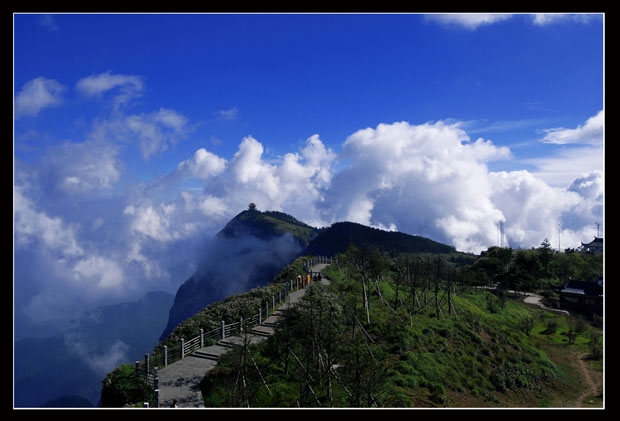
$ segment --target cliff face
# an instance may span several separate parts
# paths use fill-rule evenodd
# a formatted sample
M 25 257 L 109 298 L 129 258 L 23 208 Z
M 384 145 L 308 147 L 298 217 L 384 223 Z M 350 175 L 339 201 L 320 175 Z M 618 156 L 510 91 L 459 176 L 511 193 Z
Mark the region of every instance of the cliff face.
M 268 283 L 274 279 L 281 269 L 293 261 L 304 249 L 316 234 L 316 229 L 304 224 L 285 214 L 277 212 L 262 212 L 255 210 L 249 210 L 241 213 L 231 220 L 215 237 L 213 245 L 194 274 L 180 286 L 169 314 L 168 323 L 159 340 L 164 340 L 177 325 L 211 303 L 222 300 L 231 295 L 237 294 Z

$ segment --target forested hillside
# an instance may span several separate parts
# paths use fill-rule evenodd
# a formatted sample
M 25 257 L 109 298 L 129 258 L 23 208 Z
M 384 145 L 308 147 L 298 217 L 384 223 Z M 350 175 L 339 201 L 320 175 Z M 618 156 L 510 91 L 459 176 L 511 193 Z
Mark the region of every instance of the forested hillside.
M 348 222 L 338 222 L 320 231 L 318 236 L 310 244 L 306 249 L 304 255 L 322 255 L 333 256 L 347 251 L 351 245 L 384 252 L 392 256 L 404 253 L 425 253 L 444 254 L 457 252 L 454 247 L 439 243 L 423 237 L 410 235 L 404 233 L 387 231 L 362 225 L 358 223 Z
M 301 302 L 278 328 L 274 337 L 261 345 L 238 349 L 224 356 L 216 368 L 208 372 L 201 385 L 206 407 L 372 407 L 391 408 L 414 407 L 545 407 L 602 406 L 602 350 L 602 330 L 578 315 L 568 316 L 523 303 L 523 295 L 499 292 L 462 282 L 462 271 L 438 256 L 403 255 L 396 259 L 388 259 L 383 255 L 352 250 L 323 272 L 333 280 L 328 287 L 316 283 L 311 285 Z M 585 354 L 589 369 L 600 382 L 589 391 L 573 367 Z
M 335 263 L 323 271 L 331 280 L 330 286 L 311 284 L 299 305 L 292 310 L 273 336 L 261 344 L 241 347 L 221 357 L 217 367 L 205 374 L 201 387 L 206 407 L 371 407 L 390 408 L 429 407 L 558 408 L 603 406 L 603 379 L 604 357 L 602 319 L 596 315 L 567 314 L 524 303 L 525 291 L 538 292 L 549 307 L 558 307 L 557 289 L 565 273 L 585 279 L 603 272 L 603 256 L 578 252 L 554 253 L 544 241 L 539 249 L 515 250 L 494 247 L 472 260 L 457 258 L 452 254 L 404 253 L 392 256 L 388 253 L 354 246 L 335 256 Z M 224 319 L 235 320 L 263 305 L 282 285 L 302 270 L 306 258 L 302 256 L 281 271 L 271 284 L 214 304 L 179 325 L 165 343 L 173 344 L 181 338 L 194 337 L 201 327 L 208 329 Z

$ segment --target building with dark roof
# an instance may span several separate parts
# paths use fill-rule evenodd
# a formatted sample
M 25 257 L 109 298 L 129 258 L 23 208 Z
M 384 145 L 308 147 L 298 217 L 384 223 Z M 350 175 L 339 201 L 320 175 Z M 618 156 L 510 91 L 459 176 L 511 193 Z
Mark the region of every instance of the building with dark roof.
M 581 243 L 581 247 L 582 251 L 595 254 L 599 254 L 603 253 L 603 238 L 597 237 L 595 235 L 594 240 L 593 240 L 589 243 Z
M 570 279 L 563 287 L 560 291 L 560 307 L 586 316 L 591 318 L 594 314 L 603 317 L 603 278 L 602 276 L 593 281 L 574 280 Z

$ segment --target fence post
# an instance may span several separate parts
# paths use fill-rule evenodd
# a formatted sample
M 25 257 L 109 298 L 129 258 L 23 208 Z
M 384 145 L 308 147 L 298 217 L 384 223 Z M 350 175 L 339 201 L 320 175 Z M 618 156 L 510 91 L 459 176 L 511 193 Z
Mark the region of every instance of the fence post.
M 167 361 L 168 357 L 168 352 L 167 345 L 164 345 L 163 349 L 164 359 L 163 357 L 164 363 L 164 367 L 167 367 L 168 363 Z
M 154 392 L 154 402 L 153 404 L 155 408 L 159 408 L 159 384 L 158 371 L 158 367 L 154 367 L 154 378 L 153 382 Z
M 266 318 L 269 317 L 269 305 L 267 301 L 266 304 Z
M 239 327 L 239 331 L 241 335 L 243 332 L 243 317 L 240 317 Z
M 262 326 L 262 311 L 259 307 L 258 316 L 258 322 L 259 326 Z
M 221 324 L 221 338 L 222 340 L 225 339 L 226 336 L 225 331 L 225 323 L 222 319 Z
M 203 348 L 204 346 L 204 330 L 202 327 L 200 330 L 200 347 Z
M 137 361 L 135 361 L 135 367 L 136 377 L 139 378 L 140 376 L 140 369 L 139 367 L 140 363 L 137 359 Z
M 179 340 L 181 341 L 180 350 L 181 348 L 181 359 L 184 359 L 185 352 L 184 347 L 184 339 Z
M 275 296 L 272 296 L 272 307 L 275 313 L 276 306 L 275 305 Z

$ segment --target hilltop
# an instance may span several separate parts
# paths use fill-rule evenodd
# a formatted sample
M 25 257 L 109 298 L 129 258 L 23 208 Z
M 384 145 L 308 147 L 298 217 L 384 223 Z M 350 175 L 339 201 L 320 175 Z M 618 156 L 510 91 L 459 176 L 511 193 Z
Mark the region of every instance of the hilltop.
M 159 340 L 165 339 L 177 325 L 211 303 L 267 284 L 285 267 L 302 255 L 314 255 L 331 256 L 345 252 L 350 246 L 360 246 L 391 255 L 407 252 L 426 253 L 457 254 L 454 247 L 439 243 L 426 238 L 395 232 L 390 232 L 350 222 L 339 222 L 325 228 L 312 227 L 285 213 L 274 211 L 260 211 L 251 205 L 248 210 L 242 211 L 229 221 L 216 235 L 211 248 L 193 275 L 180 286 L 169 314 L 168 322 Z

